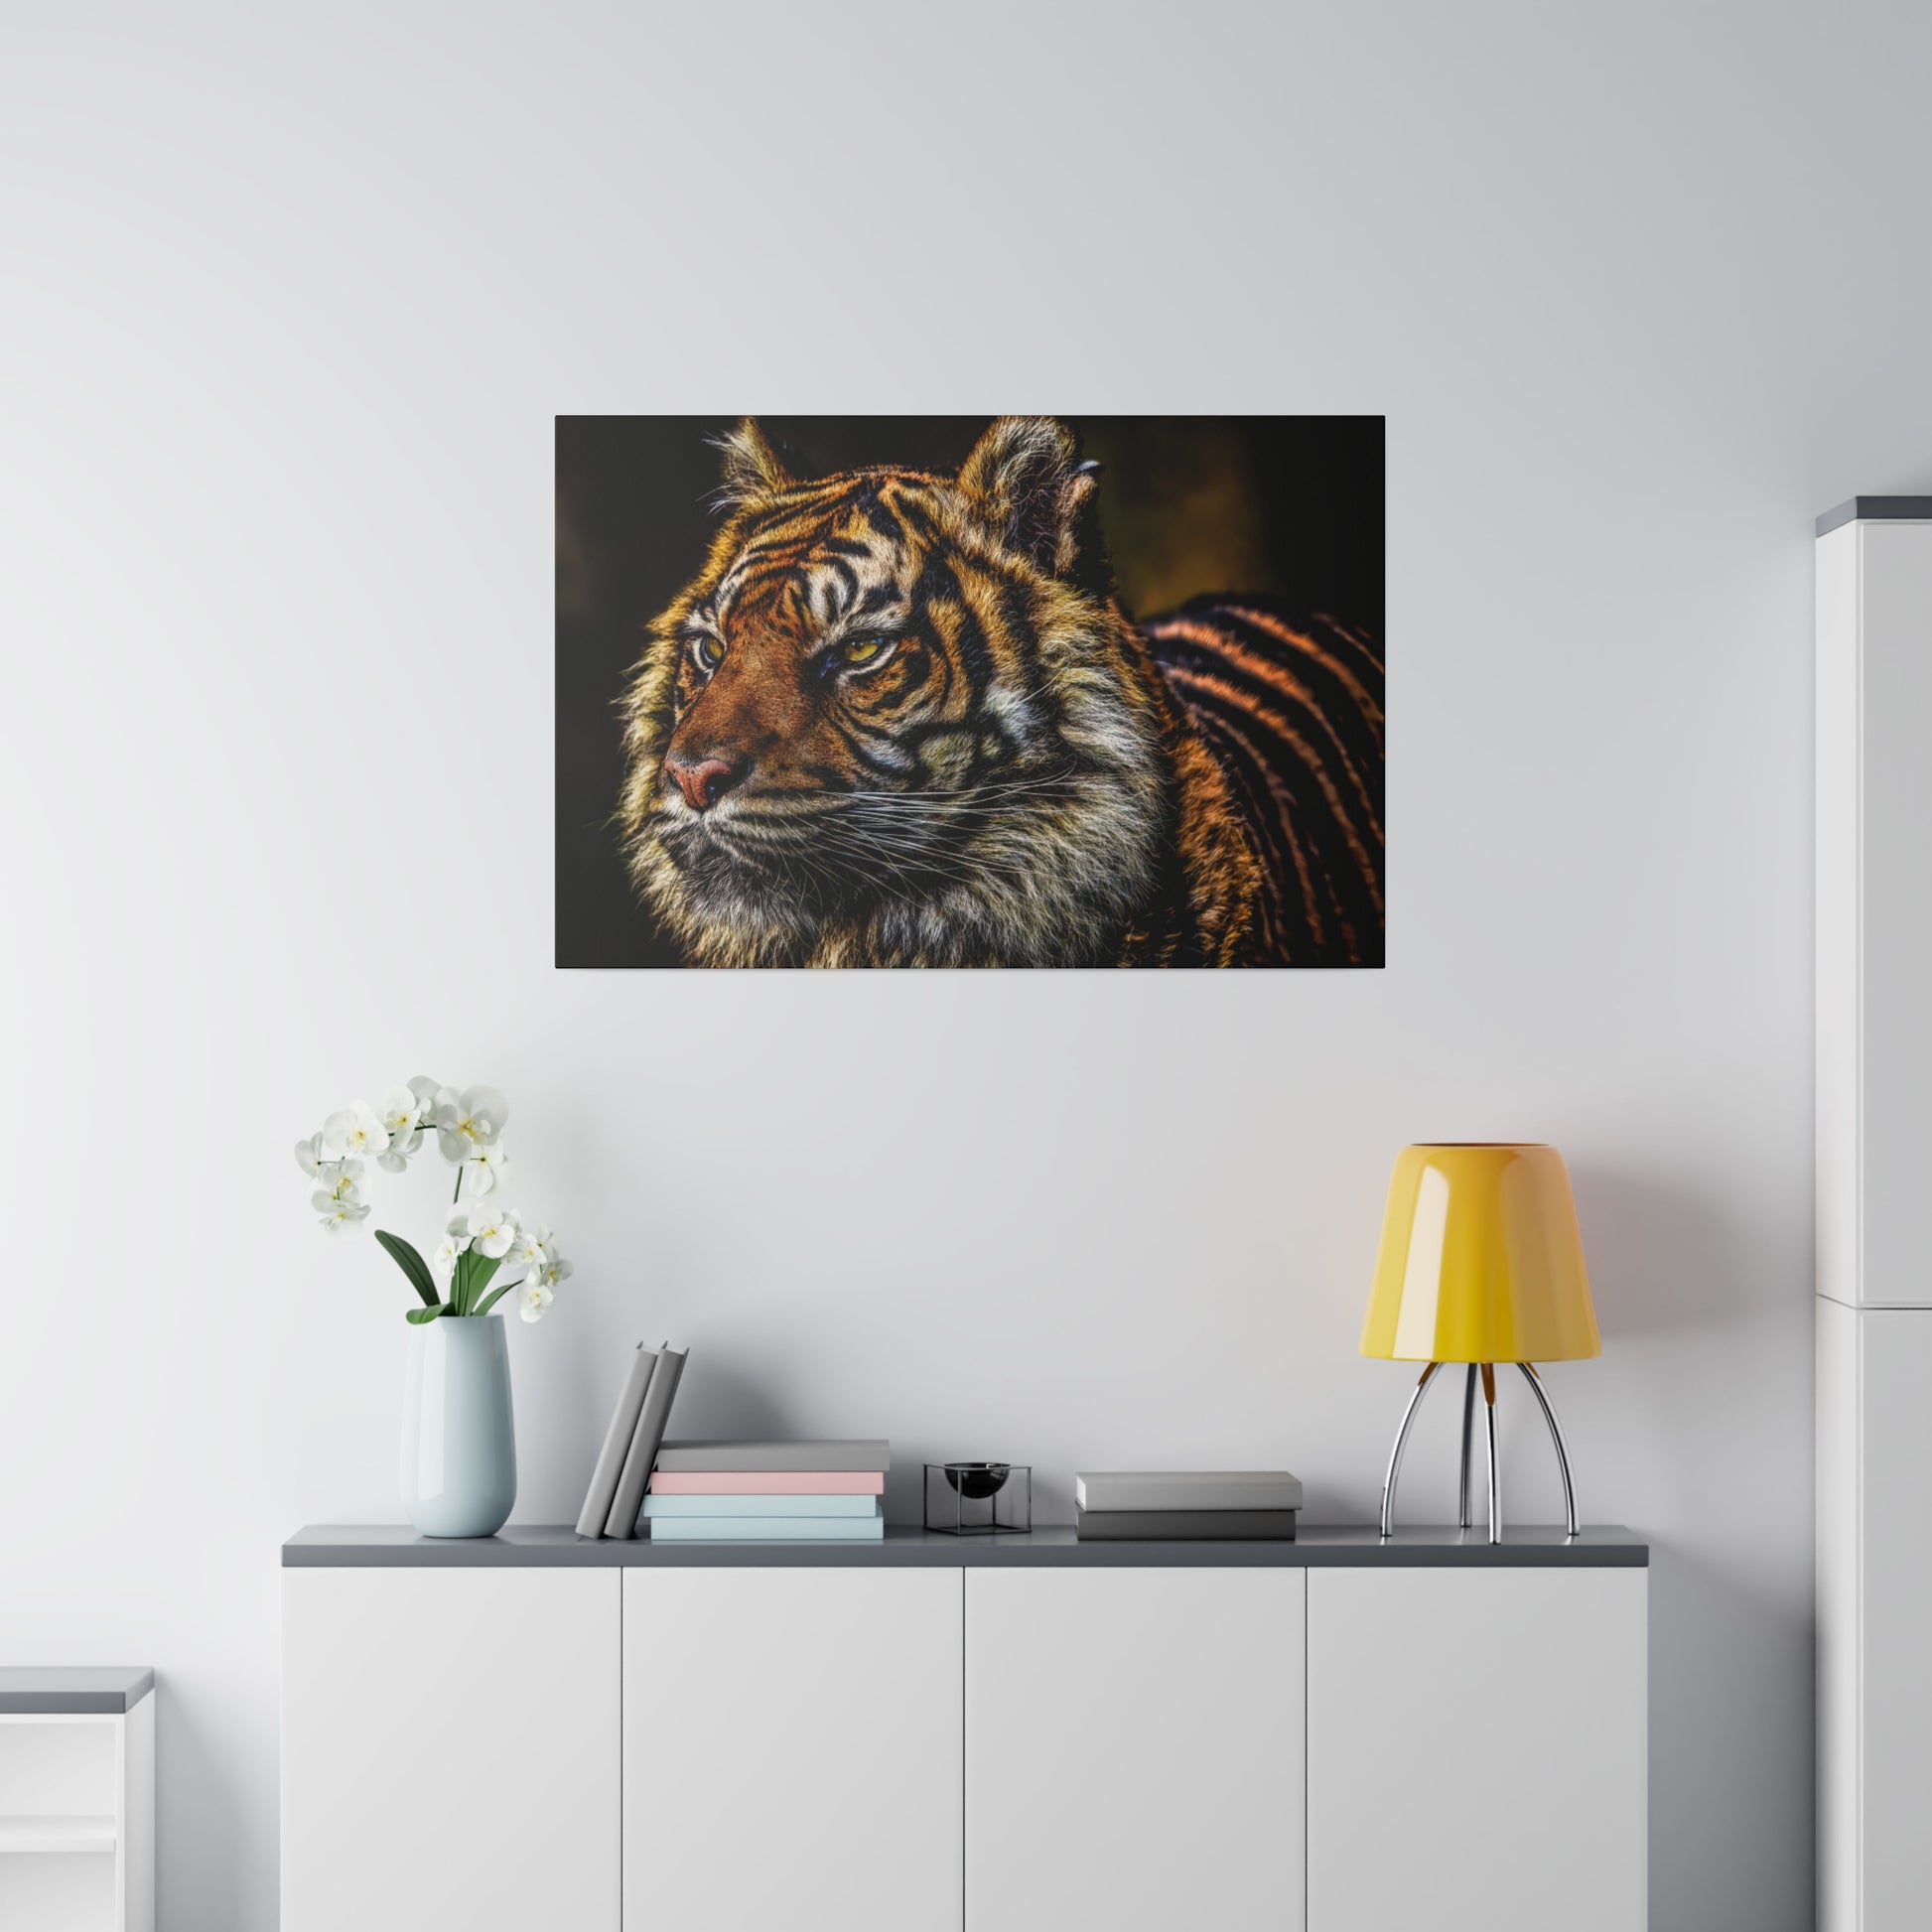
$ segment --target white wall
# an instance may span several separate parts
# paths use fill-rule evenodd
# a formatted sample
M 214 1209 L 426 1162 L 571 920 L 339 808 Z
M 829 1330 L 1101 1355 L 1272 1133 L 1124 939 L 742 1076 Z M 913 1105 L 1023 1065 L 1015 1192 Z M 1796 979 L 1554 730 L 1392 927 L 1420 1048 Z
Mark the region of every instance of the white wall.
M 304 1520 L 393 1520 L 405 1292 L 374 1247 L 324 1244 L 286 1150 L 333 1103 L 416 1071 L 503 1086 L 527 1187 L 580 1264 L 550 1322 L 512 1334 L 526 1520 L 572 1514 L 624 1347 L 641 1333 L 694 1344 L 683 1426 L 890 1433 L 903 1472 L 933 1452 L 1032 1458 L 1045 1517 L 1067 1516 L 1073 1465 L 1289 1462 L 1323 1520 L 1366 1517 L 1408 1375 L 1354 1353 L 1389 1161 L 1411 1138 L 1547 1137 L 1573 1161 L 1606 1353 L 1555 1373 L 1587 1513 L 1654 1539 L 1653 1922 L 1661 1932 L 1781 1932 L 1810 1922 L 1810 518 L 1850 492 L 1932 488 L 1926 19 L 1895 9 L 1169 8 L 800 9 L 757 25 L 729 8 L 4 9 L 0 33 L 0 634 L 5 640 L 5 1318 L 0 1320 L 0 1658 L 150 1661 L 161 1670 L 162 1913 L 168 1932 L 261 1932 L 275 1917 L 278 1542 Z M 551 418 L 556 411 L 776 409 L 1386 411 L 1389 419 L 1391 965 L 1382 975 L 719 977 L 551 970 Z M 1549 1520 L 1555 1479 L 1520 1402 L 1506 1419 L 1510 1506 Z M 1444 1517 L 1454 1403 L 1411 1452 L 1407 1513 Z M 386 1220 L 435 1229 L 428 1178 L 388 1183 Z

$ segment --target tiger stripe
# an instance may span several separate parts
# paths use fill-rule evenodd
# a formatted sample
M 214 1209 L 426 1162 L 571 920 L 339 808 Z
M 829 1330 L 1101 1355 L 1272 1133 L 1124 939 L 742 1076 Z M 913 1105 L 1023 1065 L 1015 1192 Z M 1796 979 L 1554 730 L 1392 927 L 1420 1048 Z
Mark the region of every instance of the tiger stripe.
M 1301 888 L 1299 917 L 1281 902 L 1284 867 L 1268 867 L 1270 912 L 1280 914 L 1281 963 L 1381 964 L 1384 954 L 1384 716 L 1382 658 L 1365 636 L 1320 618 L 1299 625 L 1258 600 L 1202 599 L 1143 626 L 1157 661 L 1193 722 L 1235 774 L 1250 834 L 1266 853 L 1290 855 Z M 1264 653 L 1269 643 L 1294 654 L 1288 661 Z

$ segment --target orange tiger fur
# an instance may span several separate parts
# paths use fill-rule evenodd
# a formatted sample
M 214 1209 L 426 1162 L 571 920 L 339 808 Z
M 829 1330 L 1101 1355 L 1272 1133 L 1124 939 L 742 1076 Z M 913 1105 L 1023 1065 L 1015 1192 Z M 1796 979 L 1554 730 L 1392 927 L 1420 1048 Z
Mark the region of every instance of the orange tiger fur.
M 1381 666 L 1369 641 L 1334 624 L 1297 628 L 1252 600 L 1197 606 L 1140 630 L 1082 562 L 1093 477 L 1065 427 L 1047 418 L 1000 418 L 953 478 L 883 466 L 797 483 L 750 418 L 724 441 L 724 520 L 700 574 L 655 621 L 623 702 L 628 769 L 620 812 L 631 872 L 646 904 L 690 964 L 724 966 L 1380 964 L 1381 954 Z

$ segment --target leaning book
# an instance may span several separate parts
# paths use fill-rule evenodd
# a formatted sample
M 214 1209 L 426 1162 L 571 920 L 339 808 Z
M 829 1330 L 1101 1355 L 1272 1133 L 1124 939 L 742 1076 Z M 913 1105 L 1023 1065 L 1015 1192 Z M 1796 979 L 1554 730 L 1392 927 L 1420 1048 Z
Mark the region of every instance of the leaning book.
M 604 1535 L 620 1478 L 658 1354 L 638 1343 L 622 1387 L 575 1528 L 579 1537 L 596 1538 Z
M 634 1538 L 645 1489 L 659 1449 L 688 1351 L 674 1349 L 666 1345 L 659 1351 L 619 1481 L 606 1527 L 606 1534 L 617 1539 Z

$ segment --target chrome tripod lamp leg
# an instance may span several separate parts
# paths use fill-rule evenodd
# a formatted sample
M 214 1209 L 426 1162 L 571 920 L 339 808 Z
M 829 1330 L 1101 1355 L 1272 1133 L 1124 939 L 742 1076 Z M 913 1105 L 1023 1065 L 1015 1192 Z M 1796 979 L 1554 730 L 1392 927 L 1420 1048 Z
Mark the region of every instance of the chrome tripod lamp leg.
M 1458 1498 L 1458 1526 L 1463 1529 L 1472 1528 L 1471 1489 L 1471 1467 L 1474 1401 L 1477 1377 L 1477 1366 L 1472 1363 L 1466 1366 L 1460 1438 L 1460 1474 Z
M 1486 1362 L 1479 1365 L 1485 1403 L 1488 1494 L 1488 1542 L 1498 1545 L 1502 1540 L 1502 1523 L 1500 1469 L 1497 1449 L 1494 1370 L 1492 1364 Z
M 1540 1378 L 1532 1364 L 1521 1362 L 1520 1366 L 1541 1409 L 1551 1434 L 1560 1469 L 1565 1500 L 1567 1535 L 1573 1538 L 1579 1535 L 1579 1520 L 1570 1465 L 1565 1443 L 1558 1421 Z
M 1422 1399 L 1441 1366 L 1441 1362 L 1430 1362 L 1422 1373 L 1406 1407 L 1390 1456 L 1382 1497 L 1380 1524 L 1380 1536 L 1386 1540 L 1393 1535 L 1393 1506 L 1399 1471 L 1407 1438 Z

